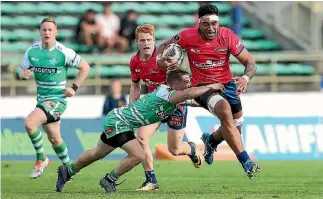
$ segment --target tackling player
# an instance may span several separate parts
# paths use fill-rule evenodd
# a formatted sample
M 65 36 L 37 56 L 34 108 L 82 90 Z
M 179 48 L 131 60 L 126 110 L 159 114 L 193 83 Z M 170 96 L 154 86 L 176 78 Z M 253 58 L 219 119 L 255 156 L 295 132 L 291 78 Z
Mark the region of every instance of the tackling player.
M 66 99 L 75 95 L 76 91 L 84 81 L 90 70 L 89 64 L 71 49 L 67 48 L 55 40 L 58 32 L 56 22 L 52 19 L 48 18 L 44 18 L 40 25 L 40 29 L 41 41 L 36 43 L 29 47 L 25 53 L 22 68 L 24 78 L 28 79 L 33 72 L 35 76 L 35 80 L 37 84 L 37 104 L 35 108 L 27 117 L 24 125 L 30 139 L 36 151 L 36 162 L 29 178 L 36 178 L 40 176 L 49 163 L 49 159 L 45 156 L 43 148 L 43 135 L 39 128 L 41 124 L 47 135 L 47 136 L 52 145 L 55 152 L 64 165 L 68 165 L 73 162 L 69 157 L 67 147 L 60 134 L 60 118 L 66 109 L 67 103 Z M 69 67 L 77 68 L 79 71 L 75 80 L 71 87 L 66 87 L 67 71 Z
M 100 184 L 106 193 L 116 192 L 116 182 L 120 176 L 129 171 L 141 162 L 145 158 L 146 154 L 134 134 L 135 128 L 138 128 L 159 122 L 167 118 L 176 111 L 179 103 L 184 102 L 191 103 L 187 100 L 195 98 L 203 93 L 213 89 L 224 89 L 223 85 L 219 84 L 211 84 L 206 86 L 196 87 L 191 87 L 190 77 L 188 73 L 180 70 L 176 70 L 169 73 L 167 77 L 168 86 L 163 84 L 153 91 L 138 100 L 120 108 L 117 108 L 109 112 L 104 121 L 104 129 L 101 135 L 98 143 L 94 148 L 84 151 L 76 161 L 71 165 L 58 166 L 58 178 L 56 184 L 56 191 L 61 192 L 66 182 L 70 181 L 71 177 L 85 167 L 104 157 L 112 152 L 116 148 L 120 147 L 128 153 L 127 157 L 121 161 L 119 165 L 104 177 L 100 180 Z
M 199 86 L 217 82 L 222 83 L 225 87 L 224 93 L 212 90 L 207 92 L 195 99 L 201 106 L 208 110 L 219 118 L 221 125 L 218 130 L 211 135 L 207 134 L 202 134 L 202 139 L 205 144 L 205 160 L 208 164 L 212 164 L 213 160 L 213 154 L 216 150 L 217 146 L 225 139 L 236 155 L 250 179 L 259 171 L 259 166 L 251 161 L 247 153 L 244 149 L 240 134 L 243 121 L 242 108 L 239 96 L 240 92 L 245 92 L 248 82 L 255 74 L 257 67 L 254 60 L 235 34 L 228 28 L 219 26 L 219 13 L 217 7 L 213 5 L 205 4 L 200 7 L 198 11 L 199 21 L 199 26 L 195 28 L 190 28 L 183 30 L 172 38 L 159 46 L 158 51 L 157 64 L 162 68 L 172 69 L 176 63 L 169 62 L 166 57 L 162 57 L 163 50 L 171 43 L 178 43 L 187 53 L 192 74 L 192 82 L 193 86 Z M 234 80 L 229 65 L 229 60 L 230 54 L 234 55 L 245 67 L 244 75 Z
M 154 27 L 149 24 L 137 26 L 136 33 L 136 40 L 139 50 L 131 59 L 130 64 L 131 76 L 132 82 L 130 92 L 130 103 L 140 99 L 141 84 L 140 83 L 141 80 L 145 82 L 148 88 L 149 93 L 153 91 L 161 84 L 166 82 L 167 70 L 157 67 L 156 62 L 157 49 L 155 46 Z M 178 106 L 178 109 L 168 118 L 163 121 L 168 123 L 168 149 L 171 154 L 175 156 L 182 155 L 188 155 L 196 168 L 200 167 L 201 161 L 199 156 L 196 151 L 196 145 L 192 142 L 183 142 L 183 137 L 185 132 L 187 112 L 187 106 Z M 146 178 L 145 182 L 141 186 L 138 190 L 146 191 L 151 190 L 155 190 L 159 188 L 153 167 L 153 156 L 149 145 L 149 141 L 160 125 L 162 123 L 158 122 L 158 123 L 153 124 L 139 128 L 138 131 L 137 137 L 146 154 L 146 158 L 142 162 Z

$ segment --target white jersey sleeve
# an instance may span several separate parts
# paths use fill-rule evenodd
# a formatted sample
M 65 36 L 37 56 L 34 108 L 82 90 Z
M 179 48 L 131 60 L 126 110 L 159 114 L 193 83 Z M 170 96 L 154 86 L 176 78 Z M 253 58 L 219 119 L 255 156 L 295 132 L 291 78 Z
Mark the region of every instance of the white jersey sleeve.
M 22 68 L 26 69 L 30 69 L 31 67 L 31 65 L 28 54 L 29 50 L 29 48 L 25 53 L 23 59 Z
M 65 65 L 69 67 L 77 68 L 79 67 L 82 60 L 82 57 L 75 52 L 75 51 L 60 44 L 57 45 L 61 45 L 57 48 L 59 49 L 64 53 L 65 57 Z
M 156 94 L 156 96 L 163 99 L 167 101 L 169 101 L 170 97 L 177 92 L 175 90 L 171 90 L 169 86 L 165 85 L 162 84 L 159 88 Z

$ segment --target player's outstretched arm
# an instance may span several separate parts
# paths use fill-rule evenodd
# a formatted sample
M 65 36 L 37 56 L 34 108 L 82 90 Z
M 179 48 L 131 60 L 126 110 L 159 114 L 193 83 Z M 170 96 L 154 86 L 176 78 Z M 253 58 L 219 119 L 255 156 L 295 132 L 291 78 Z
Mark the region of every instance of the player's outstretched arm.
M 187 100 L 196 98 L 211 89 L 224 91 L 224 85 L 220 83 L 214 83 L 216 84 L 212 84 L 205 86 L 197 87 L 193 87 L 186 89 L 182 91 L 175 91 L 175 93 L 170 97 L 169 101 L 174 104 L 178 104 Z
M 129 103 L 131 103 L 139 99 L 140 98 L 141 86 L 140 81 L 136 82 L 132 82 L 130 90 L 129 101 Z

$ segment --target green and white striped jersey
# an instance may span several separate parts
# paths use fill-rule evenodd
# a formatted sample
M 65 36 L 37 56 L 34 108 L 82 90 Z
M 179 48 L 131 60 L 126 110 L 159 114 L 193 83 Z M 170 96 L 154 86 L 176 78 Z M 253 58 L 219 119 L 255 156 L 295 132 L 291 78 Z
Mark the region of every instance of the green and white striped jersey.
M 78 68 L 82 60 L 82 58 L 75 51 L 71 49 L 66 47 L 58 42 L 50 49 L 42 49 L 42 41 L 35 43 L 29 47 L 25 53 L 22 66 L 25 69 L 32 69 L 34 73 L 36 84 L 37 82 L 37 101 L 40 102 L 46 100 L 50 100 L 65 101 L 64 91 L 61 89 L 66 87 L 67 71 L 69 67 Z
M 177 91 L 172 90 L 166 85 L 161 84 L 156 90 L 144 96 L 136 101 L 132 103 L 119 108 L 116 108 L 109 112 L 105 120 L 105 126 L 108 130 L 109 127 L 116 128 L 116 133 L 124 132 L 130 129 L 134 129 L 161 121 L 165 119 L 175 111 L 178 106 L 169 102 L 170 97 Z

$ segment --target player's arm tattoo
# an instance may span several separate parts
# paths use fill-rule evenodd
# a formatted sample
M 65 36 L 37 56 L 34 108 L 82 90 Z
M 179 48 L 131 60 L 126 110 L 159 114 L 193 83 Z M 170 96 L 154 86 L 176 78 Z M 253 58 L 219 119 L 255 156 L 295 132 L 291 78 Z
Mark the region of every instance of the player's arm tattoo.
M 244 75 L 247 75 L 249 78 L 250 79 L 254 76 L 257 70 L 257 66 L 254 60 L 250 61 L 246 64 L 244 72 Z

